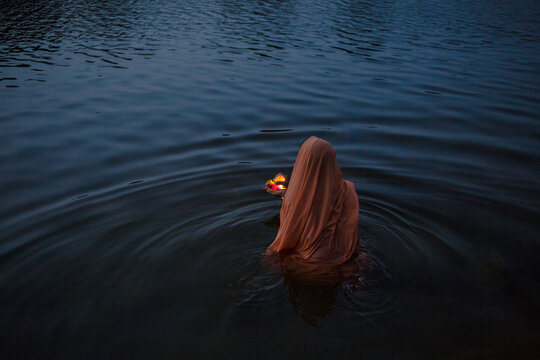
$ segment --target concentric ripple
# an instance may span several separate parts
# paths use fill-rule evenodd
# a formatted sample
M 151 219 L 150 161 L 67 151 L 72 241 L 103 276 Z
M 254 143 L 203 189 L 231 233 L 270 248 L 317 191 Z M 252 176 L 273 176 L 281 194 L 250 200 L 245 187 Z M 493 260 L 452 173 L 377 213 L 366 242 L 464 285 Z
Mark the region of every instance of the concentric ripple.
M 0 21 L 0 358 L 154 358 L 361 359 L 528 358 L 536 350 L 539 331 L 537 274 L 540 267 L 539 214 L 540 15 L 535 1 L 424 1 L 216 0 L 45 1 L 3 1 Z M 264 181 L 279 172 L 290 173 L 301 142 L 313 134 L 333 143 L 345 178 L 355 183 L 360 204 L 359 235 L 367 260 L 361 272 L 351 280 L 327 286 L 290 279 L 264 262 L 263 253 L 276 235 L 280 202 L 263 191 Z

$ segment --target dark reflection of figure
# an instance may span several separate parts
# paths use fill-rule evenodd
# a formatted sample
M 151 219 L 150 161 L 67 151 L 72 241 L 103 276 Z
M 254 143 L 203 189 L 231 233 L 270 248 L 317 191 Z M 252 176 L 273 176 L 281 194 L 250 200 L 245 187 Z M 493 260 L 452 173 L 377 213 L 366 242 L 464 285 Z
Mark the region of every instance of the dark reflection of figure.
M 317 319 L 325 317 L 330 314 L 335 303 L 338 285 L 333 283 L 318 283 L 298 280 L 293 277 L 285 277 L 284 281 L 288 288 L 290 301 L 296 314 L 312 326 L 317 326 Z
M 366 260 L 366 255 L 362 252 L 359 256 L 340 267 L 342 273 L 317 273 L 318 277 L 315 277 L 313 272 L 310 273 L 290 271 L 290 267 L 283 265 L 284 260 L 286 261 L 287 256 L 278 254 L 268 255 L 263 258 L 263 264 L 266 268 L 273 269 L 282 274 L 285 286 L 287 286 L 289 296 L 289 300 L 296 314 L 309 324 L 316 327 L 318 326 L 317 320 L 327 316 L 332 312 L 336 300 L 336 296 L 344 282 L 356 288 L 362 284 L 358 280 L 367 274 L 364 274 L 371 269 Z
M 315 280 L 312 278 L 306 278 L 293 273 L 289 273 L 286 268 L 281 265 L 282 258 L 277 254 L 263 256 L 263 265 L 268 269 L 272 269 L 282 274 L 284 283 L 288 290 L 289 296 L 289 300 L 293 308 L 294 312 L 310 325 L 317 327 L 318 325 L 317 320 L 325 317 L 330 314 L 335 304 L 337 291 L 340 284 L 338 281 L 324 281 L 324 279 Z M 279 221 L 279 215 L 272 219 Z

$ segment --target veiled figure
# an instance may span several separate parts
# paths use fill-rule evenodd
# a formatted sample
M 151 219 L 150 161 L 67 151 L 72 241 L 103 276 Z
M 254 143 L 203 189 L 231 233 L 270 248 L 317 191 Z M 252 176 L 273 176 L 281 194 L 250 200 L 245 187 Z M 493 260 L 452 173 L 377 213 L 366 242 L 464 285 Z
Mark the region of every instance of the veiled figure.
M 359 206 L 354 184 L 344 179 L 336 158 L 336 154 L 331 144 L 322 139 L 312 136 L 303 143 L 299 151 L 282 204 L 280 214 L 280 225 L 276 238 L 269 247 L 270 252 L 277 253 L 284 271 L 289 274 L 318 278 L 335 279 L 350 276 L 354 271 L 351 261 L 355 256 L 358 244 L 358 216 Z

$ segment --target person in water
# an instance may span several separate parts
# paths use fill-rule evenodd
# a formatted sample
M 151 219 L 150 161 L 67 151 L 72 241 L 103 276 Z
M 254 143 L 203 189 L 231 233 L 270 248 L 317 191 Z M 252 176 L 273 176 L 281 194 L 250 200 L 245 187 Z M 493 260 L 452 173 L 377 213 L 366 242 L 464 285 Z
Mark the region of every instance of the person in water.
M 280 225 L 276 238 L 268 248 L 267 255 L 278 254 L 282 267 L 287 273 L 311 276 L 347 277 L 354 269 L 349 266 L 357 253 L 358 239 L 358 219 L 359 205 L 354 183 L 345 180 L 336 159 L 336 153 L 331 144 L 322 139 L 312 136 L 301 145 L 290 179 L 286 184 L 288 189 L 275 191 L 267 190 L 271 194 L 283 198 L 280 213 Z

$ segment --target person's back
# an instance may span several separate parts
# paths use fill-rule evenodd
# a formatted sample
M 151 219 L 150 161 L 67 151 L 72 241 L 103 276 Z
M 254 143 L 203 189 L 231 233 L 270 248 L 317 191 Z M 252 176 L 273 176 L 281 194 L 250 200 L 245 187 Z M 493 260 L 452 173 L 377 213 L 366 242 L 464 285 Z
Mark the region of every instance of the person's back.
M 280 226 L 277 236 L 268 249 L 279 254 L 282 258 L 282 264 L 294 264 L 294 271 L 324 273 L 333 271 L 351 259 L 356 251 L 358 240 L 358 200 L 354 186 L 351 182 L 344 180 L 336 158 L 335 151 L 329 143 L 319 138 L 312 136 L 303 143 L 298 154 L 283 201 L 280 213 Z

